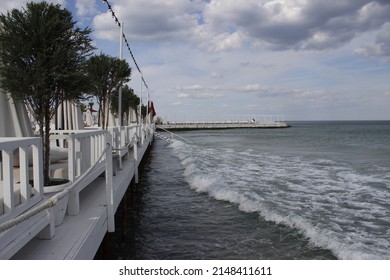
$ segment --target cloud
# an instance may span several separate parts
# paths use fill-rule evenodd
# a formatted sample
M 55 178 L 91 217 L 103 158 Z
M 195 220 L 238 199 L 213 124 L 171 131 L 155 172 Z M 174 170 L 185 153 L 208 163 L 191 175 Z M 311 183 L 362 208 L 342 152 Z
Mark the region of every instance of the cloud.
M 188 93 L 181 93 L 177 95 L 179 96 L 177 97 L 182 98 L 186 98 L 190 96 Z
M 259 91 L 261 88 L 262 87 L 258 84 L 247 84 L 249 85 L 245 85 L 242 89 L 245 91 Z
M 356 36 L 364 32 L 378 28 L 389 20 L 390 10 L 390 5 L 389 1 L 345 0 L 337 0 L 331 1 L 327 0 L 317 1 L 295 0 L 275 0 L 265 1 L 249 0 L 245 1 L 229 0 L 214 0 L 207 4 L 204 11 L 205 24 L 210 35 L 221 34 L 230 31 L 230 36 L 240 34 L 240 44 L 245 39 L 250 41 L 257 46 L 261 46 L 277 50 L 293 49 L 298 50 L 319 50 L 339 47 L 349 42 Z
M 266 86 L 261 86 L 257 84 L 247 85 L 241 89 L 245 92 L 254 92 L 258 98 L 273 98 L 277 99 L 284 98 L 284 100 L 289 100 L 295 102 L 300 102 L 300 100 L 307 102 L 316 103 L 320 101 L 324 101 L 326 98 L 326 92 L 321 89 L 311 89 L 289 88 L 278 87 Z
M 194 85 L 184 86 L 177 86 L 177 90 L 182 91 L 180 90 L 189 91 L 197 91 L 202 90 L 205 88 L 201 85 L 197 84 L 192 84 Z
M 205 27 L 199 27 L 198 31 L 195 31 L 196 36 L 194 36 L 194 40 L 198 42 L 200 47 L 210 52 L 217 52 L 233 50 L 242 47 L 247 37 L 241 32 L 235 32 L 231 33 L 227 32 L 218 33 L 214 34 L 209 31 L 203 30 L 199 30 Z M 204 34 L 200 37 L 199 34 Z
M 98 11 L 97 9 L 97 5 L 95 0 L 76 0 L 75 3 L 76 10 L 77 12 L 77 16 L 81 17 L 86 16 L 90 16 L 94 14 Z
M 125 33 L 128 34 L 128 39 L 133 40 L 147 41 L 152 40 L 164 40 L 185 37 L 188 32 L 194 29 L 197 25 L 199 18 L 198 8 L 201 1 L 193 1 L 171 0 L 164 1 L 154 0 L 118 0 L 111 6 L 120 21 L 125 21 Z M 111 12 L 106 12 L 95 17 L 93 22 L 96 32 L 98 38 L 114 40 L 117 36 L 117 31 L 112 26 Z M 110 29 L 107 25 L 108 19 L 111 19 Z
M 213 72 L 213 74 L 212 72 L 210 76 L 214 79 L 218 79 L 223 77 L 222 74 L 221 74 L 217 72 Z
M 178 86 L 176 87 L 176 91 L 178 91 L 177 97 L 182 98 L 203 99 L 212 99 L 225 97 L 225 95 L 218 86 L 209 87 L 205 87 L 201 85 L 197 84 L 193 84 L 195 85 L 182 86 Z
M 203 92 L 201 93 L 192 95 L 192 98 L 199 99 L 208 99 L 213 98 L 211 99 L 217 98 L 221 98 L 225 97 L 225 95 L 224 93 L 212 92 Z
M 8 10 L 15 9 L 21 9 L 22 7 L 26 7 L 27 2 L 31 2 L 31 0 L 2 0 L 1 2 L 0 9 L 0 13 L 4 13 L 5 14 Z M 46 2 L 55 4 L 59 4 L 63 6 L 64 8 L 66 0 L 47 0 Z M 37 1 L 32 1 L 35 2 L 39 2 Z
M 125 20 L 125 32 L 130 40 L 146 41 L 159 40 L 167 41 L 172 40 L 195 44 L 200 48 L 209 52 L 216 53 L 238 49 L 248 45 L 274 50 L 322 50 L 338 48 L 345 45 L 355 38 L 368 31 L 375 31 L 390 21 L 390 2 L 385 0 L 318 0 L 314 1 L 300 0 L 212 0 L 208 1 L 196 0 L 170 0 L 166 1 L 154 0 L 116 0 L 112 6 L 120 20 Z M 100 39 L 117 40 L 118 34 L 118 28 L 113 23 L 110 11 L 95 16 L 93 23 L 96 37 Z M 77 4 L 79 13 L 88 13 L 86 4 L 88 0 L 79 0 Z M 368 53 L 377 52 L 373 50 L 373 46 L 366 47 Z
M 208 0 L 169 0 L 165 1 L 155 0 L 114 0 L 110 2 L 119 20 L 124 21 L 125 32 L 129 40 L 146 41 L 181 41 L 186 43 L 193 44 L 209 52 L 220 52 L 229 51 L 247 46 L 259 47 L 274 50 L 323 50 L 337 48 L 345 45 L 358 36 L 369 31 L 375 31 L 390 22 L 390 2 L 386 0 L 318 0 L 314 1 L 302 0 Z M 110 11 L 104 11 L 93 18 L 94 37 L 101 39 L 114 41 L 118 39 L 118 27 L 114 23 Z M 366 57 L 383 56 L 388 53 L 385 42 L 378 36 L 378 40 L 357 50 L 358 54 Z M 97 5 L 95 0 L 75 0 L 74 3 L 77 14 L 83 20 L 97 12 Z M 0 11 L 24 5 L 28 0 L 8 1 L 2 3 Z M 65 4 L 66 0 L 54 0 L 49 2 Z
M 182 93 L 178 94 L 178 97 L 183 98 L 202 99 L 209 99 L 222 98 L 226 96 L 224 93 L 213 92 L 209 91 L 203 91 L 205 92 L 188 93 Z
M 160 115 L 166 115 L 182 110 L 188 114 L 203 116 L 208 112 L 239 113 L 250 111 L 268 114 L 288 114 L 302 119 L 333 117 L 336 108 L 341 118 L 360 117 L 357 112 L 365 111 L 368 118 L 390 119 L 388 107 L 390 64 L 381 62 L 390 62 L 390 0 L 186 0 L 110 0 L 111 5 L 119 19 L 124 22 L 125 32 L 138 63 L 150 88 L 150 94 Z M 90 26 L 94 31 L 92 35 L 98 51 L 118 55 L 119 29 L 106 6 L 101 0 L 54 1 L 64 3 L 72 11 L 81 25 Z M 124 57 L 134 69 L 130 86 L 140 95 L 140 77 L 128 52 L 124 49 Z M 0 11 L 5 11 L 10 7 L 23 7 L 28 0 L 2 0 Z
M 360 48 L 355 49 L 355 53 L 363 57 L 370 58 L 379 58 L 384 61 L 389 62 L 390 62 L 390 23 L 386 23 L 377 34 L 375 42 L 371 44 L 367 44 L 364 46 Z
M 169 104 L 172 106 L 177 106 L 182 105 L 182 101 L 178 101 L 173 103 Z

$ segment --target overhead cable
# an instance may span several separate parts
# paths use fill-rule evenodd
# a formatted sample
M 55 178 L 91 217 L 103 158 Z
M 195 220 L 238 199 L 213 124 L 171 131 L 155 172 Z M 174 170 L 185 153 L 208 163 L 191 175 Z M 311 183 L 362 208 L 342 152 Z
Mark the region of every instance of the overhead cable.
M 122 35 L 128 50 L 133 61 L 137 69 L 141 76 L 142 81 L 146 88 L 149 89 L 149 88 L 143 76 L 140 68 L 131 49 L 128 41 L 124 32 L 123 31 Z M 107 1 L 109 0 L 101 0 L 105 3 L 106 3 L 108 9 L 111 13 L 116 23 L 120 28 L 121 26 L 121 24 L 118 18 L 113 10 L 111 4 Z

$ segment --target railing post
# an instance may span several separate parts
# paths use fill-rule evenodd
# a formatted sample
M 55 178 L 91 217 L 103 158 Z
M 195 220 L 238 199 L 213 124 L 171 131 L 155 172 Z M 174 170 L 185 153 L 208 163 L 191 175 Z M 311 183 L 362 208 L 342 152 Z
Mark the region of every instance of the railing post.
M 77 166 L 76 159 L 76 144 L 75 135 L 73 134 L 69 134 L 69 138 L 68 159 L 68 172 L 69 180 L 74 183 L 76 176 L 76 164 Z M 68 210 L 68 215 L 73 216 L 78 215 L 80 211 L 79 198 L 79 192 L 73 188 L 69 193 L 68 205 L 67 212 Z
M 124 132 L 123 137 L 123 146 L 130 145 L 130 141 L 129 128 L 127 125 L 125 128 L 124 126 L 123 134 Z M 124 157 L 125 159 L 129 159 L 129 147 L 127 147 L 127 151 Z
M 3 151 L 2 153 L 2 157 L 5 164 L 3 165 L 4 172 L 3 177 L 4 175 L 4 186 L 11 186 L 8 188 L 9 187 L 4 187 L 3 191 L 4 193 L 4 213 L 10 213 L 14 207 L 14 189 L 13 168 L 13 152 L 12 150 L 10 151 Z
M 75 161 L 75 137 L 73 134 L 69 134 L 68 153 L 68 172 L 69 180 L 73 182 L 74 181 L 76 176 Z
M 135 142 L 133 146 L 134 162 L 134 175 L 135 183 L 138 183 L 139 180 L 138 175 L 138 137 L 136 136 Z
M 20 182 L 21 186 L 20 190 L 21 198 L 21 204 L 23 204 L 27 202 L 31 195 L 31 188 L 27 185 L 29 185 L 29 177 L 28 164 L 29 166 L 28 159 L 28 148 L 22 147 L 24 148 L 19 148 L 19 154 L 20 160 L 19 158 L 20 166 Z
M 106 182 L 106 192 L 107 214 L 107 220 L 108 232 L 114 232 L 115 230 L 114 207 L 114 199 L 113 178 L 113 174 L 112 151 L 112 136 L 108 131 L 106 134 L 106 141 L 109 145 L 106 152 L 106 170 L 105 174 Z

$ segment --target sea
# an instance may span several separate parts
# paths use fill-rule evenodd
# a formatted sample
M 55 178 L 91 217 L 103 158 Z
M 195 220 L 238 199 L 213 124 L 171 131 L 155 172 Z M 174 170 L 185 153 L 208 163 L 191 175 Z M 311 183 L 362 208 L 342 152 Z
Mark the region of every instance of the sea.
M 283 129 L 245 129 L 203 130 L 176 132 L 172 143 L 156 138 L 145 163 L 139 183 L 135 187 L 134 196 L 126 206 L 128 219 L 112 239 L 116 241 L 111 250 L 111 259 L 163 260 L 254 260 L 324 260 L 333 259 L 390 260 L 390 121 L 325 121 L 320 122 L 290 122 L 291 127 Z

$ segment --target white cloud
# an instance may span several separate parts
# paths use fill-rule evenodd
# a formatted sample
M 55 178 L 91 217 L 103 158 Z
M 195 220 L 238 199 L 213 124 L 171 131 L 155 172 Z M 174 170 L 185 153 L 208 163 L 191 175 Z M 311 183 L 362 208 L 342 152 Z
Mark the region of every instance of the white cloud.
M 226 89 L 222 89 L 218 86 L 215 86 L 205 87 L 201 85 L 195 84 L 194 85 L 178 86 L 177 86 L 175 90 L 178 91 L 177 97 L 180 98 L 204 99 L 208 99 L 221 98 L 226 96 L 224 92 L 225 92 Z
M 215 79 L 223 78 L 222 77 L 222 75 L 221 74 L 217 72 L 213 72 L 212 74 L 211 72 L 211 77 Z
M 244 43 L 245 37 L 241 32 L 235 32 L 233 33 L 223 33 L 219 34 L 211 40 L 211 41 L 207 43 L 208 47 L 206 48 L 210 51 L 215 52 L 225 51 L 233 49 L 237 49 L 241 47 Z
M 194 85 L 184 86 L 177 86 L 177 90 L 194 91 L 198 91 L 203 89 L 205 88 L 201 85 L 197 84 L 192 84 Z
M 386 1 L 360 0 L 351 1 L 347 0 L 319 0 L 315 1 L 299 0 L 268 0 L 263 1 L 253 0 L 214 0 L 208 1 L 172 0 L 166 1 L 152 0 L 148 1 L 140 0 L 116 0 L 112 6 L 120 20 L 125 20 L 125 32 L 129 40 L 148 41 L 157 40 L 171 42 L 194 43 L 203 50 L 218 53 L 242 48 L 247 45 L 257 48 L 262 48 L 274 50 L 324 50 L 338 48 L 347 44 L 357 37 L 366 32 L 377 30 L 387 22 L 390 23 L 390 2 Z M 93 22 L 96 38 L 116 41 L 118 36 L 118 28 L 114 23 L 110 12 L 106 12 L 95 16 Z M 387 52 L 386 45 L 376 42 L 357 49 L 356 53 L 366 57 L 383 56 Z M 78 12 L 88 13 L 86 2 L 91 0 L 79 0 L 77 5 L 81 7 Z
M 97 4 L 95 0 L 76 0 L 75 3 L 77 14 L 80 17 L 86 16 L 90 16 L 96 13 L 97 13 Z
M 384 1 L 380 3 L 375 1 L 361 0 L 352 1 L 344 0 L 327 1 L 282 0 L 260 1 L 254 0 L 241 1 L 231 0 L 213 0 L 205 7 L 204 14 L 206 25 L 210 38 L 215 38 L 217 34 L 224 34 L 230 30 L 230 34 L 240 34 L 241 42 L 244 37 L 250 40 L 255 44 L 274 49 L 295 49 L 299 50 L 310 49 L 322 49 L 338 47 L 348 42 L 360 33 L 378 28 L 387 21 L 389 21 L 390 3 Z
M 119 27 L 113 24 L 113 19 L 110 13 L 106 12 L 107 13 L 100 14 L 94 17 L 93 21 L 94 31 L 95 29 L 94 35 L 95 33 L 96 38 L 114 41 L 115 40 L 119 40 Z
M 383 25 L 383 26 L 377 34 L 377 36 L 375 42 L 371 44 L 367 44 L 364 46 L 360 48 L 355 49 L 355 53 L 363 57 L 367 57 L 370 58 L 374 57 L 378 57 L 384 61 L 389 62 L 390 62 L 390 22 Z
M 258 84 L 250 84 L 243 87 L 244 92 L 245 91 L 259 91 L 261 88 L 262 87 Z
M 186 98 L 190 96 L 188 93 L 181 93 L 177 95 L 179 96 L 177 97 L 182 98 Z
M 248 108 L 262 108 L 263 106 L 259 104 L 249 104 L 245 106 Z
M 390 21 L 390 2 L 385 0 L 319 0 L 315 1 L 301 0 L 212 0 L 208 1 L 196 0 L 169 0 L 165 1 L 155 0 L 111 0 L 112 7 L 119 19 L 125 22 L 125 32 L 129 40 L 149 41 L 154 40 L 171 40 L 197 44 L 201 48 L 211 52 L 219 52 L 240 49 L 248 43 L 253 46 L 278 50 L 292 49 L 297 50 L 320 50 L 337 48 L 346 44 L 364 32 L 374 31 Z M 115 41 L 118 37 L 118 28 L 113 21 L 111 13 L 107 11 L 95 16 L 93 20 L 93 28 L 97 39 L 111 40 Z M 75 0 L 76 13 L 80 17 L 91 16 L 97 12 L 97 3 L 93 0 Z M 385 45 L 377 42 L 356 50 L 359 54 L 369 56 L 381 56 L 383 52 L 387 52 Z M 21 0 L 15 1 L 5 0 L 0 7 L 1 11 L 24 5 L 29 0 Z M 66 0 L 54 0 L 50 2 L 65 4 Z
M 292 118 L 309 119 L 321 112 L 316 118 L 334 116 L 335 110 L 347 120 L 349 113 L 357 108 L 371 118 L 389 117 L 388 106 L 390 64 L 382 62 L 390 62 L 390 0 L 218 0 L 147 0 L 110 0 L 113 8 L 120 20 L 125 22 L 125 32 L 137 60 L 151 89 L 150 93 L 159 114 L 166 116 L 182 110 L 188 115 L 202 116 L 208 113 L 241 113 L 249 111 L 260 114 L 287 114 Z M 118 49 L 119 29 L 104 3 L 89 0 L 65 1 L 80 18 L 82 24 L 90 25 L 94 30 L 93 36 L 98 50 L 116 56 Z M 124 55 L 133 69 L 131 85 L 138 95 L 140 92 L 140 77 L 125 49 Z M 27 0 L 20 1 L 2 0 L 1 11 L 9 6 L 27 2 Z M 98 4 L 99 12 L 95 11 L 93 3 Z
M 130 40 L 162 40 L 185 37 L 187 33 L 195 28 L 198 22 L 199 16 L 196 12 L 200 4 L 199 1 L 166 0 L 168 1 L 150 0 L 146 1 L 142 0 L 118 0 L 111 6 L 120 21 L 125 21 L 125 32 Z M 112 20 L 110 12 L 105 14 L 97 15 L 94 20 L 94 26 L 96 30 L 98 38 L 107 39 L 111 39 L 116 38 L 116 31 L 112 28 L 108 30 L 105 28 L 108 16 Z M 107 34 L 109 32 L 114 34 Z
M 207 99 L 214 98 L 220 98 L 225 97 L 225 95 L 224 93 L 212 92 L 203 92 L 201 93 L 192 95 L 193 98 Z
M 182 101 L 178 101 L 173 103 L 169 104 L 172 106 L 177 106 L 182 105 Z
M 5 14 L 8 10 L 15 9 L 21 9 L 22 7 L 26 7 L 26 4 L 29 2 L 41 2 L 41 1 L 21 0 L 2 0 L 1 2 L 0 9 L 0 13 L 4 13 Z M 65 5 L 66 1 L 67 0 L 46 0 L 46 2 L 55 4 L 59 4 L 63 6 Z

